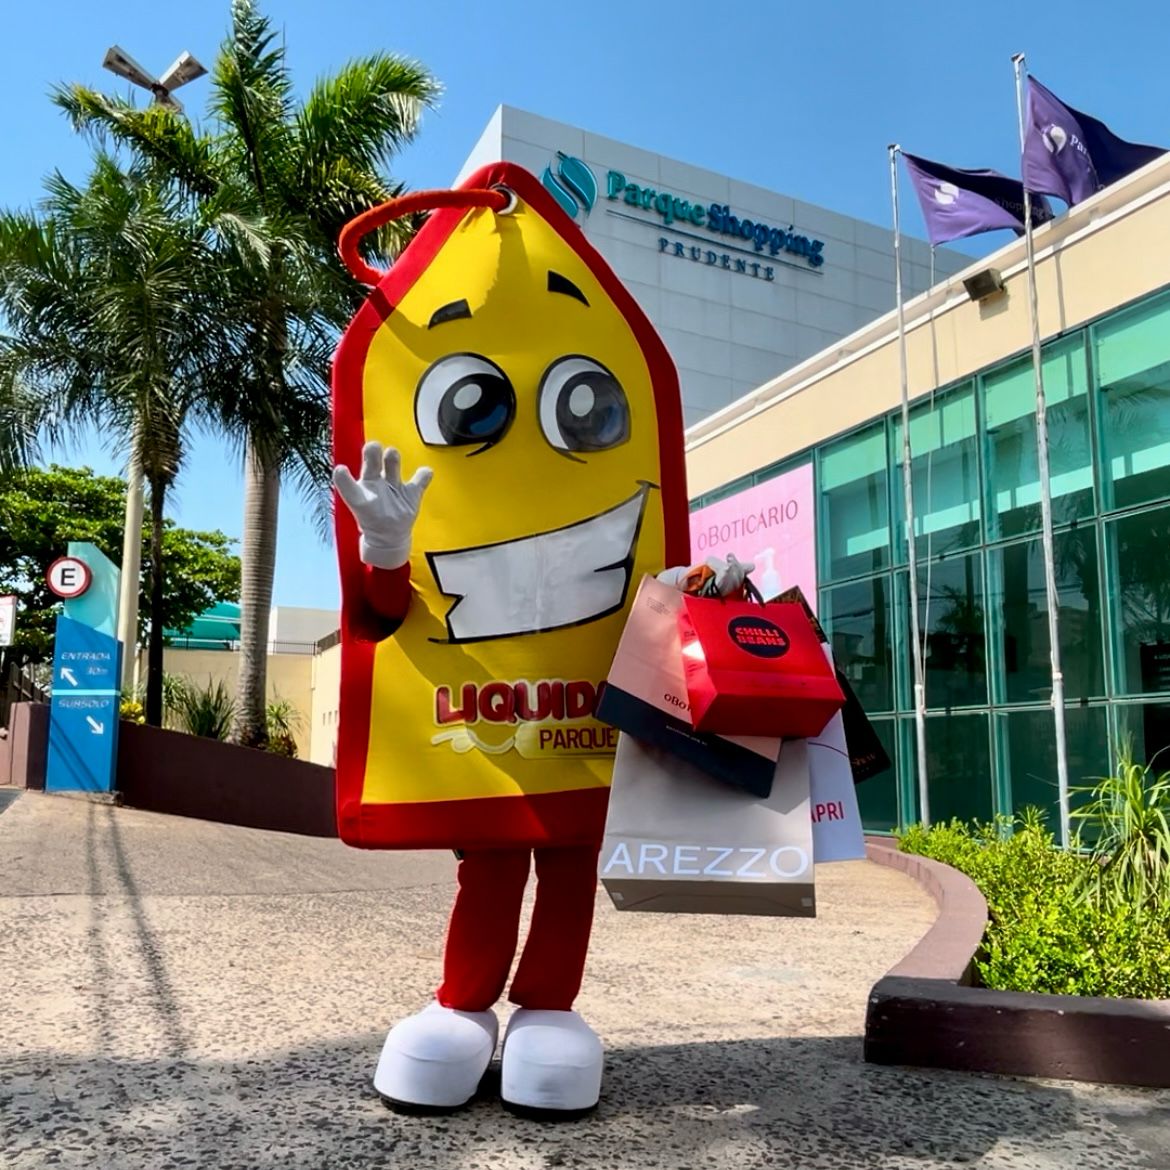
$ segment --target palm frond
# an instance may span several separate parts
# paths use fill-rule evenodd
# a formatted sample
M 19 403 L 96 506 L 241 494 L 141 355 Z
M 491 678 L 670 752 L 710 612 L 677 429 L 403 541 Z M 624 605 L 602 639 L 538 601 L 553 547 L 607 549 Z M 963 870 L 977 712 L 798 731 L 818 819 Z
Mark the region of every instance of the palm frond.
M 388 164 L 392 156 L 415 139 L 423 111 L 435 105 L 441 93 L 441 85 L 421 63 L 402 56 L 383 53 L 352 61 L 336 73 L 317 82 L 296 117 L 296 131 L 306 180 L 319 171 L 328 173 L 333 163 L 343 159 L 359 170 L 374 172 Z
M 213 71 L 211 110 L 227 130 L 226 155 L 251 180 L 262 204 L 266 203 L 281 186 L 281 170 L 290 159 L 290 127 L 293 110 L 292 87 L 283 47 L 278 45 L 276 33 L 252 0 L 233 0 L 231 32 L 219 51 Z
M 35 462 L 40 456 L 38 440 L 44 427 L 48 404 L 44 398 L 17 380 L 13 370 L 5 368 L 0 360 L 0 476 L 7 476 Z
M 165 107 L 153 106 L 141 109 L 124 100 L 103 95 L 87 87 L 75 84 L 56 88 L 53 93 L 53 102 L 66 113 L 75 128 L 102 142 L 110 139 L 158 167 L 164 177 L 172 177 L 187 189 L 200 196 L 212 196 L 226 177 L 222 166 L 223 160 L 214 140 L 200 133 L 181 115 Z

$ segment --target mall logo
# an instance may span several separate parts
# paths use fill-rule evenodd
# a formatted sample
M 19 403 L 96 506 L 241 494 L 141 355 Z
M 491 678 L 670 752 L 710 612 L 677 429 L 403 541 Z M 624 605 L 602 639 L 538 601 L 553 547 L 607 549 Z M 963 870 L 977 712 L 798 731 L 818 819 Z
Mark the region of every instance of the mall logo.
M 723 254 L 663 238 L 659 240 L 659 251 L 702 262 L 772 281 L 775 272 L 760 262 L 786 254 L 783 263 L 802 262 L 817 271 L 825 264 L 824 242 L 799 233 L 790 223 L 787 229 L 733 214 L 729 204 L 711 203 L 707 206 L 671 192 L 629 181 L 624 173 L 611 169 L 606 173 L 606 199 L 630 209 L 607 208 L 607 214 L 669 229 L 674 233 L 727 251 Z M 599 198 L 599 185 L 591 168 L 580 159 L 558 151 L 555 161 L 544 168 L 541 183 L 571 219 L 585 218 Z M 728 253 L 759 257 L 759 262 L 738 259 Z M 660 217 L 660 225 L 647 223 L 646 213 Z M 712 236 L 725 237 L 718 242 Z
M 546 167 L 542 175 L 542 184 L 570 217 L 576 219 L 579 211 L 586 217 L 596 202 L 598 190 L 595 178 L 590 168 L 579 159 L 558 151 L 555 174 L 551 164 Z
M 959 188 L 955 184 L 948 182 L 941 182 L 934 189 L 933 196 L 936 202 L 944 206 L 948 206 L 955 203 L 959 195 Z
M 1064 128 L 1056 124 L 1051 124 L 1042 130 L 1041 134 L 1043 142 L 1050 154 L 1060 154 L 1068 143 L 1068 134 Z

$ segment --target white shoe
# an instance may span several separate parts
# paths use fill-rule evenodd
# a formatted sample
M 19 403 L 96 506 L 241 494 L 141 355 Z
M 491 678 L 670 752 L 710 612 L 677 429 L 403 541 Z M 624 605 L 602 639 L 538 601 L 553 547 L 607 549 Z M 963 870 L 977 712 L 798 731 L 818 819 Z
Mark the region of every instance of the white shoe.
M 509 1021 L 503 1046 L 501 1096 L 505 1105 L 516 1111 L 578 1117 L 598 1105 L 603 1067 L 603 1050 L 599 1038 L 576 1012 L 517 1009 Z
M 418 1110 L 451 1110 L 466 1104 L 473 1098 L 495 1051 L 498 1034 L 498 1022 L 493 1011 L 473 1012 L 456 1011 L 432 1002 L 425 1010 L 398 1023 L 387 1035 L 374 1076 L 374 1088 L 389 1105 Z

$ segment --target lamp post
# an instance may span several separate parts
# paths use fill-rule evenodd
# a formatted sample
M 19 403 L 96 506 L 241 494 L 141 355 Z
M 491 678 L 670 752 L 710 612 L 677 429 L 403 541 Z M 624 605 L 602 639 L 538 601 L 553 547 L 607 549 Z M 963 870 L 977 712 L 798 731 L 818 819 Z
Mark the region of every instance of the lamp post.
M 121 686 L 137 685 L 138 668 L 137 635 L 144 494 L 141 454 L 142 435 L 136 426 L 131 436 L 131 449 L 127 472 L 127 498 L 123 539 L 123 551 L 118 610 L 117 637 L 123 646 Z M 182 106 L 172 94 L 175 90 L 204 75 L 208 70 L 185 50 L 159 78 L 154 78 L 121 48 L 115 45 L 108 49 L 103 60 L 104 68 L 151 93 L 155 103 L 182 114 Z
M 156 103 L 167 107 L 177 112 L 182 112 L 182 106 L 173 96 L 173 91 L 204 75 L 208 70 L 188 52 L 184 51 L 160 77 L 155 79 L 121 48 L 115 45 L 108 49 L 103 60 L 103 67 L 151 93 Z

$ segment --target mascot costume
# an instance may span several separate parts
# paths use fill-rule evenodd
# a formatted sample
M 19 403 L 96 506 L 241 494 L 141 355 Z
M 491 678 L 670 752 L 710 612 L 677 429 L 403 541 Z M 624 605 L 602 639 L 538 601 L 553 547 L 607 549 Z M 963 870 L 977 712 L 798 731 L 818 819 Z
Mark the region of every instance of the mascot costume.
M 473 1098 L 497 1046 L 497 1004 L 516 953 L 523 897 L 534 859 L 537 887 L 531 925 L 508 995 L 514 1006 L 503 1043 L 501 1096 L 514 1111 L 578 1116 L 598 1103 L 603 1061 L 600 1040 L 572 1008 L 581 984 L 595 905 L 597 866 L 617 733 L 594 719 L 594 708 L 640 577 L 682 565 L 660 575 L 686 588 L 689 542 L 680 397 L 674 364 L 647 318 L 583 234 L 533 176 L 510 162 L 482 168 L 457 190 L 415 193 L 360 216 L 343 231 L 340 250 L 351 273 L 373 289 L 340 342 L 334 369 L 334 460 L 342 598 L 342 677 L 336 784 L 339 834 L 349 845 L 378 849 L 453 849 L 461 860 L 436 1000 L 389 1031 L 376 1071 L 374 1087 L 391 1106 L 423 1111 L 456 1109 Z M 360 240 L 390 219 L 431 211 L 412 243 L 386 273 L 367 265 Z M 745 567 L 731 562 L 699 574 L 725 593 L 740 588 Z

